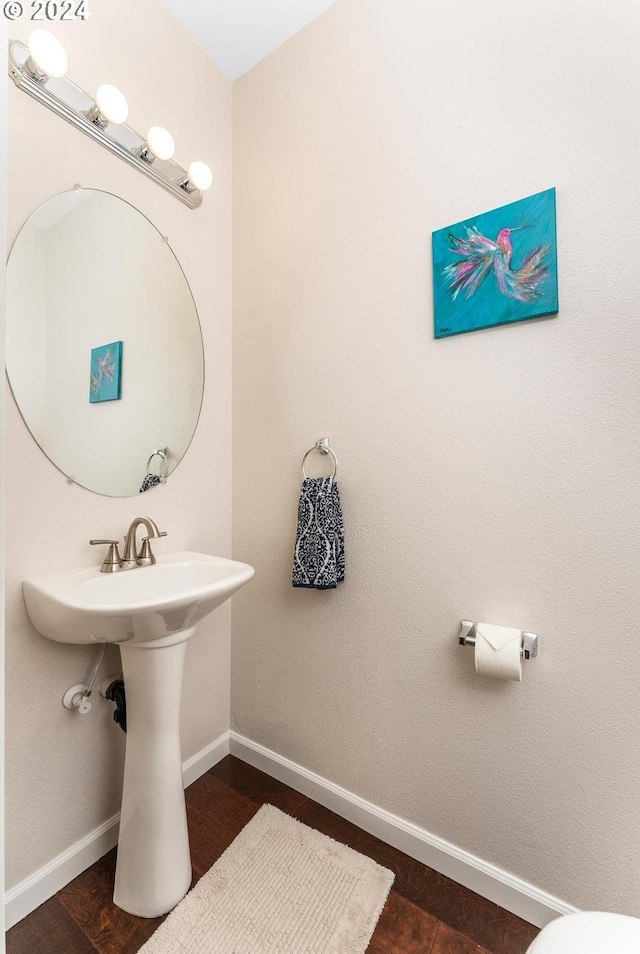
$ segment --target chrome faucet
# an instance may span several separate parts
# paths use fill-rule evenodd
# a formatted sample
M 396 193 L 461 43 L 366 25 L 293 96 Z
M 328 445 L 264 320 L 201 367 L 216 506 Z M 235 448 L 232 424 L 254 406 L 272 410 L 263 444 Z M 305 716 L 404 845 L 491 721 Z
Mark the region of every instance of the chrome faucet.
M 107 540 L 91 540 L 90 545 L 103 544 L 109 544 L 109 551 L 101 567 L 101 572 L 113 572 L 156 564 L 156 559 L 151 549 L 150 540 L 166 536 L 166 531 L 159 531 L 154 521 L 147 517 L 137 517 L 132 521 L 125 538 L 125 548 L 123 557 L 121 559 L 118 550 L 117 541 Z M 138 527 L 142 524 L 147 529 L 147 536 L 142 538 L 142 546 L 138 551 L 136 537 Z
M 132 522 L 125 538 L 125 549 L 120 564 L 121 570 L 131 569 L 137 566 L 146 566 L 155 564 L 156 560 L 151 550 L 150 539 L 162 537 L 167 535 L 166 531 L 160 532 L 154 521 L 147 517 L 137 517 Z M 141 524 L 145 526 L 148 535 L 142 538 L 142 549 L 137 550 L 136 538 L 137 530 Z

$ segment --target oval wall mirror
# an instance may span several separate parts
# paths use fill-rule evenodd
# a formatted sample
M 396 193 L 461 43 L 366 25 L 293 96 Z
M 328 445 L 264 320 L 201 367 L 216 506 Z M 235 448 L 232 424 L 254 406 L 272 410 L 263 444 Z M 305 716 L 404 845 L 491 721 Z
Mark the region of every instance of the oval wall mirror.
M 146 479 L 148 472 L 160 477 L 171 473 L 185 454 L 197 425 L 203 396 L 204 359 L 201 329 L 194 300 L 182 268 L 166 240 L 146 217 L 124 200 L 100 190 L 78 189 L 51 197 L 24 224 L 10 252 L 7 275 L 7 374 L 16 403 L 31 434 L 45 454 L 70 479 L 88 489 L 107 496 L 130 496 L 158 481 Z

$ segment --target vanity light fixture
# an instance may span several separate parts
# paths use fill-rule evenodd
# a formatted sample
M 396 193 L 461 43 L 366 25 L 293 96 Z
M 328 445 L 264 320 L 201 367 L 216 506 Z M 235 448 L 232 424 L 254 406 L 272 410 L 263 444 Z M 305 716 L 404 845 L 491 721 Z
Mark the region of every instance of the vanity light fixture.
M 146 142 L 140 151 L 141 158 L 150 163 L 155 162 L 155 159 L 168 160 L 173 157 L 175 149 L 175 145 L 173 137 L 165 128 L 159 126 L 155 126 L 150 128 L 147 134 Z
M 153 126 L 144 137 L 127 124 L 128 104 L 122 92 L 110 84 L 102 84 L 93 97 L 66 77 L 68 62 L 65 49 L 56 37 L 44 30 L 35 30 L 29 38 L 28 45 L 15 40 L 9 40 L 9 74 L 18 87 L 148 177 L 193 210 L 202 204 L 202 193 L 212 185 L 213 177 L 210 168 L 202 161 L 192 162 L 187 171 L 172 159 L 175 147 L 172 135 L 164 127 Z
M 50 77 L 59 78 L 66 74 L 68 66 L 68 59 L 64 47 L 56 37 L 44 30 L 36 30 L 29 36 L 28 47 L 29 55 L 25 67 L 31 77 L 38 82 L 45 83 Z
M 87 112 L 87 118 L 93 123 L 104 129 L 110 124 L 124 124 L 128 115 L 128 104 L 126 98 L 116 87 L 109 84 L 103 84 L 97 89 L 94 106 Z
M 181 187 L 190 193 L 196 190 L 205 191 L 211 187 L 213 179 L 212 173 L 208 165 L 201 161 L 194 161 L 189 166 L 187 175 L 180 183 Z

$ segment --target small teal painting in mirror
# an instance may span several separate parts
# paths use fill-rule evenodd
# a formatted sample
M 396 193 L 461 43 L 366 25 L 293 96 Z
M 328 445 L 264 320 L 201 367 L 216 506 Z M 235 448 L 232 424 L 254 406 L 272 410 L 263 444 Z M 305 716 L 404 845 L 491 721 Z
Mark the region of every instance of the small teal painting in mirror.
M 558 313 L 558 293 L 555 189 L 550 189 L 433 232 L 434 324 L 435 337 L 439 338 L 479 329 Z
M 91 354 L 90 403 L 95 403 L 121 399 L 121 387 L 122 341 L 117 341 L 92 349 Z

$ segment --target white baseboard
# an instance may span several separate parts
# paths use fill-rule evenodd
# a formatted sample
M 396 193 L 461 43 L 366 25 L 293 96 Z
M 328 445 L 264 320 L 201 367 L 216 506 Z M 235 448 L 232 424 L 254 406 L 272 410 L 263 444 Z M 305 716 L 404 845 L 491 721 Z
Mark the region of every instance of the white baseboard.
M 6 931 L 38 907 L 94 863 L 118 843 L 119 812 L 118 813 L 9 891 L 5 895 L 5 925 Z M 183 763 L 183 779 L 185 789 L 228 754 L 230 734 L 228 731 Z
M 230 734 L 230 752 L 234 755 L 314 800 L 378 838 L 536 926 L 542 927 L 560 915 L 574 913 L 577 909 L 531 884 L 478 857 L 379 807 L 232 730 Z
M 185 789 L 230 753 L 230 732 L 226 731 L 217 739 L 183 763 L 183 779 Z
M 116 845 L 118 837 L 119 817 L 118 813 L 30 876 L 5 894 L 5 925 L 6 931 L 38 907 L 90 866 Z
M 535 925 L 542 927 L 560 915 L 574 913 L 577 909 L 544 891 L 352 793 L 324 778 L 235 732 L 227 732 L 182 764 L 185 788 L 225 757 L 229 752 L 311 798 L 385 842 Z M 44 902 L 98 860 L 117 843 L 119 815 L 115 815 L 5 894 L 5 917 L 7 930 Z

